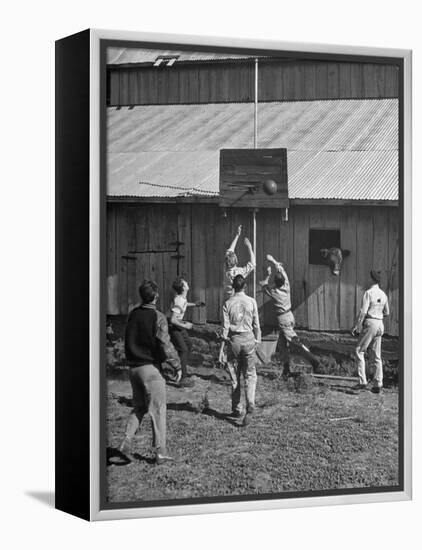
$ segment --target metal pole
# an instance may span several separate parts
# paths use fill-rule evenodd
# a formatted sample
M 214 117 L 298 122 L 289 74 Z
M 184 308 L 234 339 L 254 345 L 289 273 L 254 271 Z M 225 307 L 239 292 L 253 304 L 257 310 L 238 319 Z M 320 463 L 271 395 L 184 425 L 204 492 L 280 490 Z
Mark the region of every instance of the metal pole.
M 253 245 L 252 243 L 254 253 L 255 255 L 255 264 L 256 262 L 256 215 L 257 209 L 254 208 L 253 211 Z M 253 272 L 253 297 L 256 301 L 256 289 L 257 279 L 256 275 L 257 271 L 257 266 L 255 266 L 255 268 Z
M 255 76 L 254 99 L 254 148 L 257 148 L 258 144 L 258 58 L 255 58 Z
M 254 148 L 256 149 L 258 145 L 258 58 L 255 58 L 255 75 L 254 98 Z M 257 209 L 254 208 L 253 211 L 253 244 L 252 244 L 256 262 L 257 258 L 256 239 L 256 215 Z M 253 272 L 253 298 L 256 300 L 257 270 L 257 265 Z

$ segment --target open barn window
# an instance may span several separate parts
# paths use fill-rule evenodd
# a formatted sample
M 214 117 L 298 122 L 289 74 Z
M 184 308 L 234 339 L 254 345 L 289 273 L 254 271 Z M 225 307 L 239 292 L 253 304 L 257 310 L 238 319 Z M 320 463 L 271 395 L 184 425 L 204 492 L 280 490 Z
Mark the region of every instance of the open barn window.
M 309 264 L 318 265 L 326 265 L 326 261 L 321 253 L 321 249 L 329 249 L 333 247 L 337 247 L 340 248 L 341 239 L 340 230 L 332 229 L 309 229 Z

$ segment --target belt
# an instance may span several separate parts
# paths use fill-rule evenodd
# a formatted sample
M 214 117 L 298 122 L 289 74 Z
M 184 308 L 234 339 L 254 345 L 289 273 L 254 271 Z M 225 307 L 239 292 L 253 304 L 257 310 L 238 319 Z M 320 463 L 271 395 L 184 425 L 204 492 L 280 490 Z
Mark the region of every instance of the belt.
M 253 335 L 253 333 L 252 331 L 236 332 L 230 331 L 229 334 L 229 336 L 240 335 Z
M 367 315 L 366 314 L 365 320 L 368 319 L 373 320 L 377 320 L 381 321 L 384 319 L 382 318 L 378 318 Z
M 291 308 L 287 310 L 280 313 L 279 314 L 279 315 L 283 315 L 291 312 Z

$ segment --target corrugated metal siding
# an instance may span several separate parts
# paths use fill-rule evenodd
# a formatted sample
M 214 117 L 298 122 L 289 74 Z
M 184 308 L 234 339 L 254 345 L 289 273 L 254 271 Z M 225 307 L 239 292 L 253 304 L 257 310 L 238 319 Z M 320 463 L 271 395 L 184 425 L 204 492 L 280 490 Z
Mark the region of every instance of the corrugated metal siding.
M 236 59 L 245 59 L 254 58 L 255 56 L 243 54 L 244 55 L 225 53 L 203 52 L 167 50 L 151 49 L 127 48 L 121 48 L 109 47 L 107 50 L 107 64 L 115 65 L 120 64 L 145 63 L 154 62 L 158 56 L 179 56 L 177 61 L 208 61 Z
M 259 104 L 258 147 L 286 147 L 288 151 L 289 197 L 294 199 L 398 200 L 398 102 L 394 99 L 382 100 L 341 100 L 265 103 Z M 224 148 L 253 148 L 253 104 L 210 104 L 205 105 L 141 106 L 130 109 L 108 109 L 108 194 L 112 196 L 174 197 L 189 194 L 219 194 L 219 149 Z

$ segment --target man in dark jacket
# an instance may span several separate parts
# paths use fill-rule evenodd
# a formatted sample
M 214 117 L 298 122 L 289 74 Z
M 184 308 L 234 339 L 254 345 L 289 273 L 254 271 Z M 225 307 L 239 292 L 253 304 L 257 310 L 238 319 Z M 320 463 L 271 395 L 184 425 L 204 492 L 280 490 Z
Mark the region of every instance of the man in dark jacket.
M 156 310 L 156 303 L 159 295 L 156 283 L 152 281 L 144 281 L 139 288 L 142 305 L 134 309 L 129 316 L 125 336 L 125 350 L 126 358 L 130 367 L 130 378 L 133 394 L 133 409 L 129 417 L 126 428 L 125 437 L 120 447 L 120 451 L 125 454 L 130 453 L 132 440 L 138 429 L 145 414 L 149 413 L 152 421 L 153 437 L 153 443 L 156 453 L 156 462 L 160 464 L 173 459 L 167 455 L 166 444 L 166 388 L 165 381 L 161 373 L 161 364 L 165 362 L 176 371 L 175 381 L 179 383 L 181 376 L 181 367 L 179 357 L 169 338 L 167 320 L 164 314 Z

